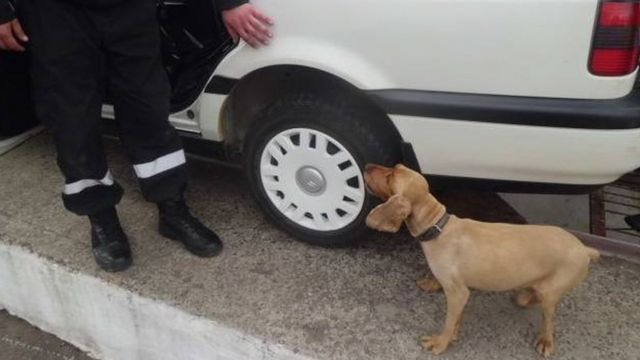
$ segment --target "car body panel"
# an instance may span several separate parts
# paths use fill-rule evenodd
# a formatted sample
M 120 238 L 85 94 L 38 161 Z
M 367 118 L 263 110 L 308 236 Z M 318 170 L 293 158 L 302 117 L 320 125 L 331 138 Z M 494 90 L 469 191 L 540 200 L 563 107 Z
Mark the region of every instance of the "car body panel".
M 575 129 L 488 123 L 393 115 L 392 119 L 404 140 L 412 144 L 421 168 L 426 174 L 543 183 L 589 185 L 600 185 L 612 182 L 640 165 L 640 129 L 614 130 Z
M 589 55 L 598 5 L 598 0 L 523 0 L 515 1 L 493 0 L 371 0 L 365 1 L 255 0 L 254 4 L 272 16 L 276 22 L 272 45 L 257 51 L 243 44 L 227 56 L 216 70 L 216 74 L 238 79 L 257 69 L 274 64 L 289 64 L 309 66 L 335 74 L 364 90 L 381 89 L 404 89 L 518 96 L 583 99 L 610 99 L 625 96 L 633 86 L 635 74 L 612 78 L 592 76 L 588 70 Z
M 203 138 L 215 141 L 224 141 L 224 136 L 221 127 L 221 112 L 227 97 L 226 95 L 204 93 L 201 97 L 198 110 L 200 122 L 200 128 Z

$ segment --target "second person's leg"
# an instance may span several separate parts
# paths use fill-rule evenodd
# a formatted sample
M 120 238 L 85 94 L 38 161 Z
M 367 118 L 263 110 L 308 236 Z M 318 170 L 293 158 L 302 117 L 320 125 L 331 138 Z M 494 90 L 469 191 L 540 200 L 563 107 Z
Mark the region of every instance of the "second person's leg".
M 222 248 L 222 244 L 217 236 L 191 215 L 184 201 L 183 195 L 186 185 L 185 155 L 177 131 L 169 124 L 170 89 L 168 78 L 162 63 L 159 28 L 153 1 L 132 1 L 123 3 L 111 9 L 109 14 L 111 26 L 104 41 L 108 54 L 109 90 L 114 101 L 115 115 L 121 129 L 121 137 L 129 153 L 145 199 L 158 204 L 160 216 L 160 231 L 162 235 L 180 241 L 193 253 L 200 256 L 215 256 Z

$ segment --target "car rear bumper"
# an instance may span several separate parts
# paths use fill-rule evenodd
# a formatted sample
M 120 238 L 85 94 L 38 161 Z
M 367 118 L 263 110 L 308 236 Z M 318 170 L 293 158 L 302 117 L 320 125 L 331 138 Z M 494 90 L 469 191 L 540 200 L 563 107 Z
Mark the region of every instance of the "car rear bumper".
M 614 181 L 626 173 L 640 167 L 640 129 L 609 130 L 575 129 L 488 123 L 392 115 L 391 118 L 405 142 L 411 143 L 421 170 L 426 174 L 492 180 L 504 180 L 521 182 L 581 185 L 603 185 Z
M 614 181 L 626 173 L 640 167 L 640 91 L 636 90 L 626 97 L 613 100 L 577 100 L 528 98 L 423 92 L 406 90 L 384 90 L 369 92 L 373 100 L 387 111 L 405 142 L 411 143 L 421 170 L 428 174 L 452 177 L 548 184 L 601 185 Z
M 367 92 L 373 101 L 389 114 L 490 123 L 582 129 L 597 129 L 608 130 L 640 128 L 640 87 L 623 98 L 607 100 L 562 99 L 465 94 L 409 90 L 379 90 Z

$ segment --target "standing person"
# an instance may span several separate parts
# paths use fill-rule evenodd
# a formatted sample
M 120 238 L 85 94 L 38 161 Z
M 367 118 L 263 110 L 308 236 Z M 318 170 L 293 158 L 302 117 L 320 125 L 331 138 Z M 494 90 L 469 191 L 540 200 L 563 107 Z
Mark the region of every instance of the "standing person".
M 182 243 L 193 254 L 204 257 L 216 256 L 223 248 L 220 238 L 190 213 L 183 196 L 186 185 L 185 156 L 178 134 L 169 122 L 170 88 L 161 58 L 159 28 L 154 0 L 19 0 L 15 7 L 7 0 L 0 0 L 0 50 L 24 51 L 28 47 L 30 52 L 34 102 L 39 119 L 50 129 L 55 142 L 59 166 L 65 178 L 62 200 L 68 210 L 89 218 L 93 253 L 97 264 L 106 271 L 123 271 L 132 264 L 129 242 L 120 224 L 115 207 L 124 192 L 113 178 L 106 161 L 99 126 L 105 89 L 112 93 L 116 118 L 121 128 L 121 138 L 131 160 L 145 199 L 159 205 L 159 234 Z M 220 0 L 219 5 L 227 30 L 236 40 L 240 37 L 253 46 L 269 43 L 271 21 L 244 0 Z

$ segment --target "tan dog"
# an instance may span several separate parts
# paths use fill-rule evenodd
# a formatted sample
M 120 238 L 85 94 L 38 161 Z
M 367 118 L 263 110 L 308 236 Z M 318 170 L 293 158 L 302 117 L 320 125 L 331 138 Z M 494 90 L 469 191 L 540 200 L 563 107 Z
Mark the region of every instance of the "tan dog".
M 540 303 L 543 310 L 542 330 L 536 344 L 537 351 L 547 358 L 554 350 L 554 318 L 557 304 L 563 295 L 583 281 L 587 274 L 590 261 L 598 258 L 600 254 L 596 250 L 586 247 L 575 237 L 561 228 L 548 226 L 518 225 L 480 222 L 448 215 L 445 208 L 429 191 L 429 185 L 422 175 L 402 165 L 391 168 L 368 164 L 365 171 L 365 180 L 370 191 L 386 202 L 372 210 L 367 219 L 367 226 L 380 231 L 397 232 L 404 222 L 413 236 L 421 240 L 421 245 L 435 279 L 428 278 L 418 282 L 419 286 L 428 291 L 444 290 L 447 301 L 446 321 L 441 334 L 422 338 L 422 346 L 438 355 L 446 350 L 451 341 L 457 338 L 463 311 L 470 295 L 470 288 L 492 291 L 520 290 L 515 299 L 518 305 L 527 307 Z M 441 229 L 433 226 L 439 224 Z

